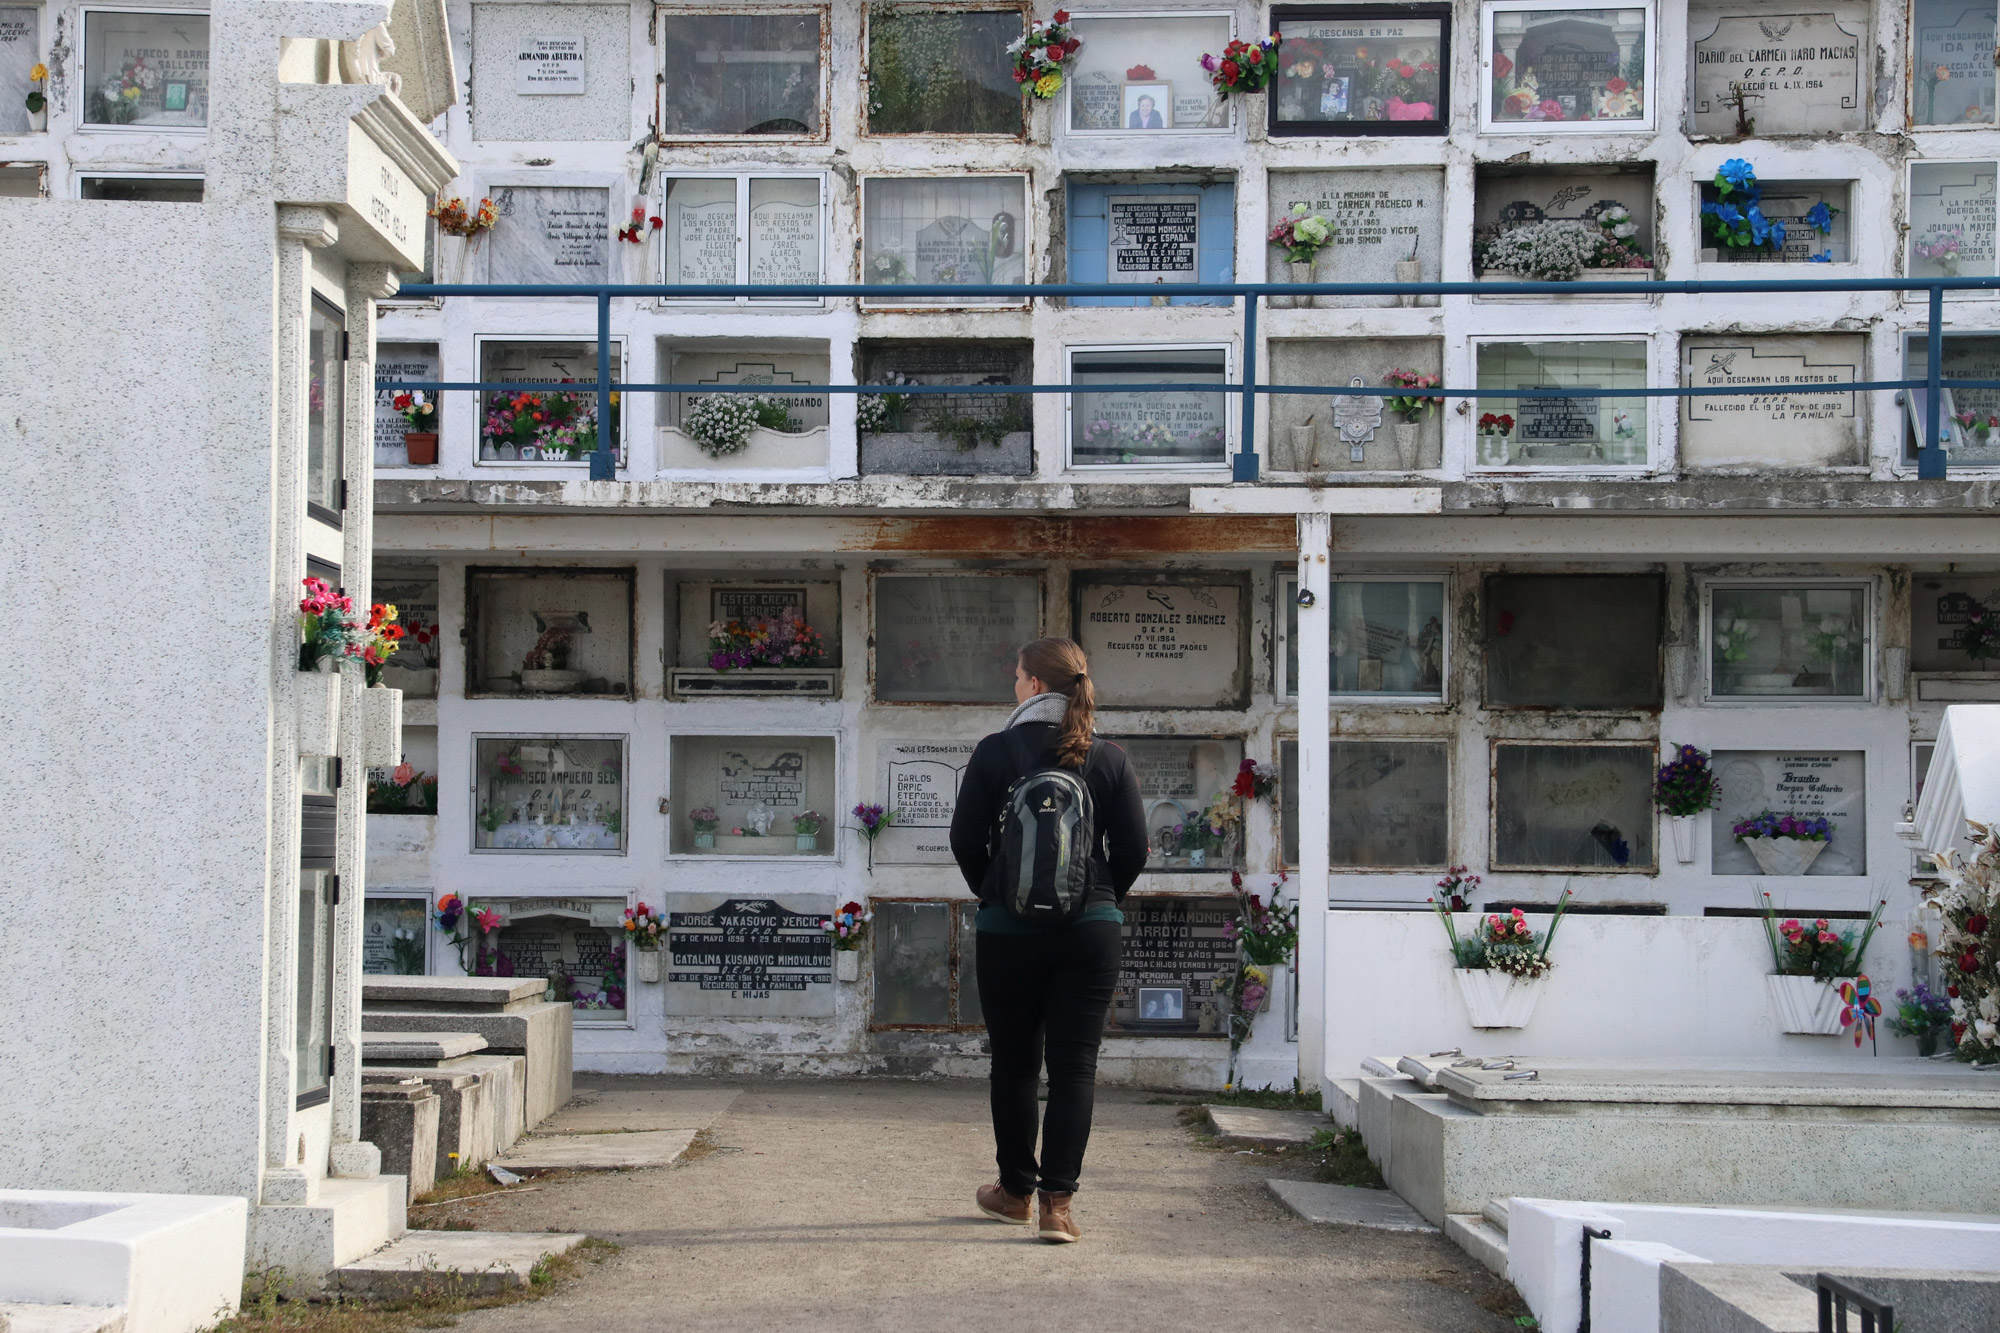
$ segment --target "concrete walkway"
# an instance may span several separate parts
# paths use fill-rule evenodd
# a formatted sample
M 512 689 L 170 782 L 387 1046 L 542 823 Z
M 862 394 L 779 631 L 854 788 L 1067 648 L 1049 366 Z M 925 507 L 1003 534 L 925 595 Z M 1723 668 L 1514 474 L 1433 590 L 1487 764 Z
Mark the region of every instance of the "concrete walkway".
M 984 1083 L 810 1080 L 767 1082 L 579 1076 L 579 1098 L 607 1091 L 625 1112 L 642 1106 L 646 1091 L 740 1090 L 676 1167 L 542 1179 L 536 1192 L 479 1205 L 476 1224 L 485 1229 L 586 1231 L 624 1246 L 571 1290 L 531 1304 L 467 1314 L 458 1325 L 469 1333 L 688 1330 L 1020 1328 L 1110 1330 L 1257 1328 L 1399 1331 L 1513 1330 L 1507 1289 L 1441 1238 L 1314 1225 L 1294 1217 L 1267 1189 L 1269 1177 L 1310 1175 L 1304 1163 L 1204 1146 L 1178 1120 L 1179 1104 L 1154 1105 L 1150 1094 L 1103 1089 L 1076 1218 L 1087 1235 L 1079 1246 L 1048 1246 L 972 1212 L 971 1192 L 993 1174 Z

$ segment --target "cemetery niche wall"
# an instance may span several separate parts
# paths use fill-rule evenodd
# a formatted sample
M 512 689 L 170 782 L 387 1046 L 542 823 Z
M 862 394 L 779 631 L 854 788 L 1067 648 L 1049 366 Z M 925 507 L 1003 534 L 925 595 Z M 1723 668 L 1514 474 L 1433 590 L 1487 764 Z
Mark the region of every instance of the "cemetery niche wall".
M 397 607 L 397 622 L 405 632 L 398 651 L 389 658 L 382 671 L 382 685 L 404 691 L 407 698 L 435 698 L 438 692 L 438 671 L 442 647 L 439 617 L 439 578 L 436 566 L 408 568 L 387 566 L 375 569 L 371 587 L 372 601 Z
M 971 340 L 870 340 L 858 344 L 859 383 L 885 386 L 885 393 L 856 396 L 862 475 L 1032 475 L 1034 469 L 1032 396 L 987 393 L 915 394 L 894 392 L 897 386 L 1007 385 L 1033 383 L 1033 344 L 1027 341 Z
M 669 384 L 769 385 L 769 392 L 754 395 L 681 392 L 662 396 L 658 459 L 663 470 L 824 469 L 828 462 L 830 409 L 824 390 L 792 388 L 827 384 L 830 362 L 826 343 L 787 339 L 662 341 L 658 363 L 668 368 Z M 755 422 L 744 421 L 745 409 Z
M 414 430 L 437 436 L 443 428 L 445 394 L 428 391 L 412 391 L 433 408 L 422 427 L 411 426 L 392 404 L 403 390 L 377 390 L 374 395 L 372 430 L 374 461 L 377 467 L 412 466 L 405 437 Z M 377 344 L 376 372 L 378 379 L 412 382 L 437 382 L 442 378 L 438 343 L 383 343 Z M 433 466 L 437 458 L 437 441 L 433 439 L 430 446 Z
M 1652 163 L 1638 163 L 1588 168 L 1555 168 L 1482 165 L 1476 169 L 1472 255 L 1477 281 L 1513 282 L 1525 279 L 1613 281 L 1621 274 L 1636 280 L 1652 280 L 1655 192 Z M 1593 251 L 1580 272 L 1557 271 L 1544 262 L 1524 261 L 1500 238 L 1527 227 L 1544 232 L 1560 223 L 1587 236 Z M 1512 299 L 1497 295 L 1480 299 Z
M 895 703 L 979 703 L 1012 705 L 1014 673 L 1020 647 L 1042 635 L 1041 580 L 1036 574 L 999 573 L 956 575 L 875 575 L 872 582 L 874 633 L 872 673 L 875 701 Z
M 622 927 L 625 898 L 556 897 L 476 897 L 470 905 L 498 914 L 499 928 L 473 944 L 477 956 L 472 975 L 547 978 L 544 999 L 571 1003 L 576 1024 L 624 1025 L 629 1017 L 630 959 Z
M 832 1017 L 834 1011 L 832 937 L 823 927 L 835 906 L 834 898 L 808 894 L 774 898 L 674 892 L 665 896 L 668 927 L 665 945 L 665 1007 L 668 1017 Z
M 1481 397 L 1476 428 L 1478 466 L 1492 468 L 1640 468 L 1649 461 L 1651 433 L 1649 400 L 1643 397 L 1545 396 L 1532 392 L 1540 387 L 1567 390 L 1648 387 L 1649 348 L 1644 341 L 1596 340 L 1561 342 L 1476 342 L 1475 349 L 1478 388 L 1519 391 L 1515 396 Z
M 829 736 L 717 735 L 674 735 L 670 744 L 669 854 L 697 856 L 827 858 L 838 854 L 841 820 L 837 788 L 836 741 Z
M 1496 870 L 1651 873 L 1656 869 L 1655 814 L 1651 797 L 1657 747 L 1650 743 L 1575 742 L 1547 743 L 1496 741 L 1492 743 L 1492 819 L 1490 865 Z
M 1911 123 L 1921 126 L 1990 125 L 1996 120 L 1995 77 L 1995 24 L 1981 5 L 1963 0 L 1914 0 L 1911 11 L 1912 66 L 1917 75 L 1910 89 Z
M 675 698 L 730 696 L 829 698 L 839 694 L 841 652 L 839 584 L 822 576 L 814 578 L 769 575 L 756 578 L 684 576 L 670 588 L 674 651 L 670 657 L 669 692 Z
M 1221 872 L 1242 868 L 1243 845 L 1240 812 L 1230 816 L 1228 796 L 1243 757 L 1244 743 L 1240 737 L 1114 736 L 1107 737 L 1126 751 L 1136 775 L 1145 811 L 1151 850 L 1146 866 L 1148 871 Z
M 474 567 L 467 570 L 466 621 L 466 695 L 470 697 L 515 695 L 632 697 L 634 569 L 626 568 L 564 567 Z
M 1995 163 L 1991 161 L 1912 162 L 1909 167 L 1908 215 L 1906 270 L 1910 278 L 1987 277 L 1995 275 Z
M 1023 36 L 1026 25 L 1020 8 L 945 10 L 920 4 L 869 3 L 865 9 L 867 35 L 866 132 L 871 135 L 926 134 L 1020 135 L 1023 128 L 1023 101 L 1011 77 L 1012 60 L 1006 46 Z
M 748 136 L 815 139 L 824 137 L 824 11 L 761 14 L 741 13 L 705 14 L 663 11 L 657 16 L 664 74 L 661 89 L 660 139 L 709 139 Z
M 1331 628 L 1329 685 L 1332 696 L 1391 701 L 1442 702 L 1447 675 L 1446 585 L 1443 576 L 1409 578 L 1392 575 L 1335 575 L 1329 585 Z M 1276 694 L 1285 698 L 1296 697 L 1299 675 L 1297 577 L 1281 577 L 1279 587 L 1284 616 L 1277 662 Z
M 1222 385 L 1229 381 L 1229 349 L 1220 347 L 1069 348 L 1069 463 L 1075 467 L 1123 466 L 1219 468 L 1227 464 L 1229 395 L 1195 388 L 1150 389 L 1093 389 L 1093 385 L 1127 384 Z
M 1159 134 L 1228 134 L 1233 128 L 1230 102 L 1218 96 L 1197 64 L 1201 52 L 1220 51 L 1234 35 L 1233 13 L 1196 11 L 1124 16 L 1076 15 L 1069 24 L 1082 45 L 1074 57 L 1064 87 L 1066 133 L 1078 136 L 1099 136 Z
M 209 17 L 204 13 L 177 11 L 142 12 L 92 9 L 85 11 L 80 120 L 87 126 L 156 130 L 200 130 L 207 126 L 209 95 Z
M 486 257 L 487 280 L 494 283 L 546 284 L 595 283 L 610 281 L 610 190 L 598 187 L 508 185 L 496 187 L 492 194 L 498 219 L 481 248 Z
M 1603 132 L 1620 129 L 1645 130 L 1654 122 L 1648 91 L 1652 83 L 1653 6 L 1570 10 L 1538 0 L 1489 0 L 1482 10 L 1486 94 L 1481 103 L 1481 129 L 1490 132 Z
M 862 283 L 890 287 L 908 284 L 948 285 L 1025 284 L 1028 249 L 1026 178 L 1016 175 L 962 175 L 948 178 L 870 177 L 862 181 Z M 925 307 L 1004 304 L 1013 298 L 998 296 L 935 297 L 864 297 L 864 305 Z
M 1413 423 L 1377 395 L 1358 393 L 1331 395 L 1272 394 L 1269 398 L 1272 470 L 1305 473 L 1430 470 L 1443 465 L 1445 415 L 1439 408 L 1424 409 Z M 1441 340 L 1426 338 L 1272 339 L 1268 345 L 1272 382 L 1308 386 L 1379 388 L 1389 383 L 1392 370 L 1440 376 L 1443 357 Z
M 1133 894 L 1121 905 L 1125 918 L 1120 970 L 1106 1031 L 1109 1035 L 1227 1037 L 1227 998 L 1218 992 L 1218 983 L 1238 965 L 1237 947 L 1223 927 L 1238 914 L 1233 899 L 1148 896 Z
M 1718 875 L 1760 875 L 1780 872 L 1766 869 L 1752 845 L 1732 832 L 1741 823 L 1766 813 L 1828 820 L 1831 832 L 1802 871 L 1787 865 L 1786 872 L 1820 876 L 1855 876 L 1867 874 L 1866 755 L 1863 751 L 1786 752 L 1716 749 L 1711 760 L 1718 784 L 1718 802 L 1711 813 L 1711 872 Z
M 662 247 L 662 282 L 681 286 L 807 285 L 821 282 L 825 244 L 825 179 L 820 175 L 761 173 L 678 176 L 665 180 L 661 236 L 646 243 Z M 739 305 L 779 303 L 813 305 L 813 298 L 740 296 L 713 298 L 671 298 L 674 302 L 699 300 Z
M 975 742 L 900 738 L 878 742 L 876 800 L 894 813 L 894 819 L 874 840 L 869 854 L 880 865 L 955 865 L 949 844 L 949 829 L 958 794 Z
M 1167 283 L 1226 282 L 1234 278 L 1234 182 L 1205 175 L 1178 179 L 1162 172 L 1141 182 L 1096 180 L 1074 176 L 1069 179 L 1066 209 L 1068 281 L 1139 286 Z M 1072 307 L 1159 305 L 1182 306 L 1227 306 L 1228 297 L 1135 295 L 1067 297 Z
M 474 736 L 473 851 L 622 854 L 625 847 L 625 738 L 621 736 Z
M 1330 867 L 1337 872 L 1435 871 L 1452 863 L 1450 741 L 1442 739 L 1381 739 L 1331 741 Z M 1288 867 L 1299 864 L 1298 743 L 1287 739 L 1280 747 L 1281 856 Z
M 1662 647 L 1666 588 L 1661 575 L 1573 575 L 1493 574 L 1484 579 L 1485 688 L 1488 707 L 1657 711 L 1663 703 Z
M 1953 387 L 1942 390 L 1940 425 L 1949 438 L 1946 446 L 1950 467 L 2000 465 L 2000 389 Z M 2000 334 L 1944 334 L 1940 360 L 1941 378 L 1968 380 L 2000 380 Z M 1896 394 L 1902 411 L 1903 462 L 1913 467 L 1922 430 L 1923 394 Z M 1928 374 L 1927 340 L 1921 333 L 1905 337 L 1904 377 L 1922 378 Z
M 1779 244 L 1775 227 L 1767 244 L 1747 246 L 1718 246 L 1713 232 L 1703 229 L 1698 257 L 1702 263 L 1850 263 L 1854 258 L 1851 245 L 1853 182 L 1837 180 L 1768 180 L 1758 177 L 1759 211 L 1768 221 L 1783 228 L 1783 241 Z M 1701 206 L 1720 203 L 1719 187 L 1710 182 L 1700 185 Z
M 535 386 L 574 384 L 575 388 L 543 387 L 488 391 L 481 395 L 479 463 L 580 465 L 598 447 L 597 354 L 594 342 L 481 339 L 479 343 L 480 381 L 489 383 L 506 382 Z M 611 393 L 610 449 L 623 465 L 620 394 L 615 390 Z M 613 338 L 610 380 L 616 384 L 622 377 L 623 342 Z
M 1867 4 L 1835 3 L 1783 14 L 1744 14 L 1738 9 L 1707 5 L 1689 10 L 1692 81 L 1686 120 L 1690 134 L 1719 138 L 1819 134 L 1865 130 L 1867 124 L 1863 38 L 1870 28 Z M 1991 32 L 1987 34 L 1990 67 Z
M 1779 391 L 1817 384 L 1828 387 L 1822 393 L 1776 392 L 1768 396 L 1739 394 L 1681 398 L 1680 459 L 1689 468 L 1817 469 L 1861 466 L 1866 460 L 1865 420 L 1859 394 L 1835 387 L 1864 380 L 1865 336 L 1857 334 L 1755 335 L 1687 335 L 1681 340 L 1682 383 L 1696 388 L 1768 385 Z
M 1274 219 L 1289 215 L 1300 205 L 1333 225 L 1332 241 L 1317 255 L 1314 281 L 1366 283 L 1408 281 L 1407 270 L 1399 272 L 1398 264 L 1417 263 L 1417 281 L 1437 281 L 1441 274 L 1445 180 L 1442 168 L 1412 167 L 1302 171 L 1271 171 L 1268 177 L 1269 216 Z M 1390 307 L 1413 299 L 1391 296 L 1312 296 L 1314 306 Z M 1266 245 L 1266 281 L 1292 280 L 1284 248 Z M 1422 305 L 1436 305 L 1437 297 L 1413 298 Z
M 1449 124 L 1451 10 L 1445 5 L 1345 5 L 1316 7 L 1279 5 L 1271 13 L 1280 39 L 1279 68 L 1269 110 L 1274 134 L 1444 134 Z
M 1873 638 L 1869 583 L 1801 582 L 1713 583 L 1706 586 L 1709 695 L 1711 700 L 1841 700 L 1866 703 L 1872 699 Z
M 1186 576 L 1169 582 L 1112 573 L 1077 575 L 1073 584 L 1075 637 L 1089 658 L 1100 707 L 1167 708 L 1243 708 L 1249 701 L 1249 585 L 1247 576 Z
M 1910 580 L 1910 668 L 1917 673 L 1992 673 L 2000 670 L 2000 619 L 2000 572 L 1978 573 L 1914 573 Z
M 627 141 L 631 98 L 630 10 L 621 5 L 505 3 L 472 3 L 468 106 L 475 141 Z

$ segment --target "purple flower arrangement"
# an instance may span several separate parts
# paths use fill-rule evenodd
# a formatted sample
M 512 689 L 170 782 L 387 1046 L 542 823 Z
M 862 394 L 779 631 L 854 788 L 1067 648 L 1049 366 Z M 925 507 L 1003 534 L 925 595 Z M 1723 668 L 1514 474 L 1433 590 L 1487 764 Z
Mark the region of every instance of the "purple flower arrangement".
M 1830 841 L 1832 834 L 1832 824 L 1827 818 L 1767 811 L 1736 823 L 1732 827 L 1732 836 L 1739 840 L 1763 837 L 1787 837 L 1812 841 Z
M 1719 786 L 1711 765 L 1711 755 L 1691 745 L 1682 744 L 1675 753 L 1675 757 L 1657 770 L 1654 794 L 1655 804 L 1672 817 L 1692 816 L 1715 807 Z

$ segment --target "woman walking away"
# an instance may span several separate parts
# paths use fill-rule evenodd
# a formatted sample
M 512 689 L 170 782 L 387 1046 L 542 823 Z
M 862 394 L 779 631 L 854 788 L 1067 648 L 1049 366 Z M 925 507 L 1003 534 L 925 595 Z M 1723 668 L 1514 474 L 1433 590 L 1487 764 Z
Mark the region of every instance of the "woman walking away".
M 1132 767 L 1121 748 L 1093 737 L 1094 695 L 1083 650 L 1067 638 L 1042 638 L 1023 647 L 1016 660 L 1016 708 L 1003 731 L 984 737 L 968 762 L 949 836 L 954 857 L 981 904 L 977 917 L 977 979 L 991 1047 L 990 1099 L 1000 1179 L 976 1192 L 976 1204 L 988 1218 L 1024 1225 L 1030 1223 L 1030 1193 L 1038 1196 L 1035 1223 L 1041 1239 L 1061 1244 L 1081 1239 L 1070 1212 L 1091 1125 L 1098 1049 L 1119 969 L 1122 900 L 1145 864 L 1149 850 L 1143 807 Z M 1049 1090 L 1037 1163 L 1037 1090 L 1045 1052 Z

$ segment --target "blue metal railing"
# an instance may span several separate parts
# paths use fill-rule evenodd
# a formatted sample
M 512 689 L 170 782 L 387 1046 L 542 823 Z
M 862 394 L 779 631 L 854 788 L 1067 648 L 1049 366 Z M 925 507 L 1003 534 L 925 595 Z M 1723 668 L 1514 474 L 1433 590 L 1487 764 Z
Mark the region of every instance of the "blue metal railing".
M 1918 479 L 1943 479 L 1947 471 L 1941 391 L 1952 388 L 2000 389 L 2000 380 L 1945 379 L 1941 371 L 1945 291 L 2000 292 L 2000 277 L 1937 279 L 1747 279 L 1731 281 L 1335 283 L 1187 283 L 1135 287 L 1128 284 L 973 285 L 913 284 L 644 285 L 640 284 L 408 284 L 398 294 L 407 298 L 594 298 L 596 309 L 597 450 L 589 456 L 591 480 L 615 479 L 611 395 L 615 392 L 773 393 L 770 385 L 624 384 L 610 378 L 611 301 L 619 297 L 717 302 L 737 298 L 858 298 L 878 309 L 950 305 L 972 311 L 1027 307 L 1037 298 L 1223 296 L 1243 299 L 1243 364 L 1239 383 L 1032 384 L 1020 385 L 783 385 L 785 392 L 898 395 L 1196 391 L 1240 394 L 1240 440 L 1231 461 L 1233 482 L 1256 482 L 1259 472 L 1254 445 L 1258 395 L 1401 397 L 1412 391 L 1397 387 L 1259 385 L 1256 376 L 1257 313 L 1261 299 L 1273 296 L 1398 297 L 1463 296 L 1588 296 L 1629 298 L 1661 295 L 1919 292 L 1927 296 L 1926 374 L 1921 378 L 1794 386 L 1768 385 L 1701 387 L 1482 389 L 1433 388 L 1415 396 L 1438 399 L 1615 397 L 1668 398 L 1921 389 L 1925 392 L 1925 430 L 1918 449 Z M 377 379 L 377 390 L 473 391 L 564 390 L 575 382 L 410 381 Z M 1523 340 L 1549 340 L 1550 334 L 1521 334 Z

